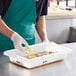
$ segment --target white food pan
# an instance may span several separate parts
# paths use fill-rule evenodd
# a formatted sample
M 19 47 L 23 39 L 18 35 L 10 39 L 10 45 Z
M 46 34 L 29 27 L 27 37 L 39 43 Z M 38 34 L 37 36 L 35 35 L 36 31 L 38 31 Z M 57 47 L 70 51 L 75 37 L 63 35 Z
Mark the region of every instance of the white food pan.
M 68 54 L 72 52 L 72 50 L 66 47 L 64 47 L 53 42 L 44 42 L 46 43 L 41 43 L 33 45 L 31 45 L 31 47 L 33 50 L 33 54 L 45 51 L 52 51 L 56 53 L 53 53 L 49 54 L 34 58 L 30 59 L 23 57 L 26 56 L 27 56 L 27 54 L 23 52 L 19 51 L 21 50 L 16 49 L 8 50 L 4 52 L 4 55 L 8 56 L 11 62 L 12 62 L 25 67 L 28 68 L 32 68 L 46 64 L 50 63 L 64 59 L 65 59 L 65 56 L 66 58 Z

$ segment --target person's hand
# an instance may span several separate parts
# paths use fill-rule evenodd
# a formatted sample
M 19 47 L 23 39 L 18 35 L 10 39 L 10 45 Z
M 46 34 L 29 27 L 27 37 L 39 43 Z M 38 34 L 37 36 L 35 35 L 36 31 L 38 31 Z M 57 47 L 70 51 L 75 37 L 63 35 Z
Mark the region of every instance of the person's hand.
M 20 50 L 21 51 L 25 51 L 25 45 L 27 47 L 29 47 L 29 46 L 26 40 L 23 39 L 18 33 L 14 32 L 11 37 L 11 39 L 13 42 L 15 48 Z M 23 44 L 24 46 L 24 47 L 22 46 Z
M 46 39 L 41 42 L 50 42 L 48 41 L 50 40 Z

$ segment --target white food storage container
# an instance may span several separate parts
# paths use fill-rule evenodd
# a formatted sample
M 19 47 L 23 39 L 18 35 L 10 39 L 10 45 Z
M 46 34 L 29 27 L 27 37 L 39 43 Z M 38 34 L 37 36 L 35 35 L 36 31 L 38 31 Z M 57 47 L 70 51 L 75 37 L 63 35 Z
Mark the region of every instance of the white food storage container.
M 31 48 L 33 48 L 33 54 L 45 51 L 52 51 L 56 53 L 53 53 L 42 56 L 30 59 L 23 57 L 27 55 L 26 53 L 19 51 L 21 50 L 16 49 L 8 50 L 4 52 L 4 55 L 8 56 L 11 62 L 12 62 L 25 67 L 28 68 L 32 68 L 46 64 L 50 63 L 64 59 L 65 59 L 65 58 L 68 54 L 72 52 L 72 50 L 66 47 L 64 47 L 53 42 L 43 42 L 45 43 L 34 44 L 36 45 L 31 45 Z

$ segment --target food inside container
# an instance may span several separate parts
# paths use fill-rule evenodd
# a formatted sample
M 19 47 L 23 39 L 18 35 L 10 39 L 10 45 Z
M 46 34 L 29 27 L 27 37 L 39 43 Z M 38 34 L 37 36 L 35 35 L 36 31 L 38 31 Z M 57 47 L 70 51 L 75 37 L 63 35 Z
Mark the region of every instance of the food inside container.
M 55 53 L 57 52 L 49 51 L 44 51 L 42 52 L 38 52 L 40 53 L 33 54 L 26 56 L 23 57 L 30 59 L 42 56 L 54 53 Z

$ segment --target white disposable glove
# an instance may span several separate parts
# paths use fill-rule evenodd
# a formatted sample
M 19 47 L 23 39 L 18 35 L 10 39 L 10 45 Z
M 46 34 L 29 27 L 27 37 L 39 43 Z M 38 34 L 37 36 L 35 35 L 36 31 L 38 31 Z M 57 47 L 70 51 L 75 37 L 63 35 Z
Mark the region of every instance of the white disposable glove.
M 48 41 L 50 40 L 46 39 L 41 42 L 50 42 Z
M 11 39 L 13 42 L 15 48 L 20 50 L 21 51 L 25 51 L 25 47 L 22 46 L 23 43 L 26 47 L 30 47 L 29 46 L 26 40 L 23 39 L 18 33 L 14 32 L 11 37 Z

